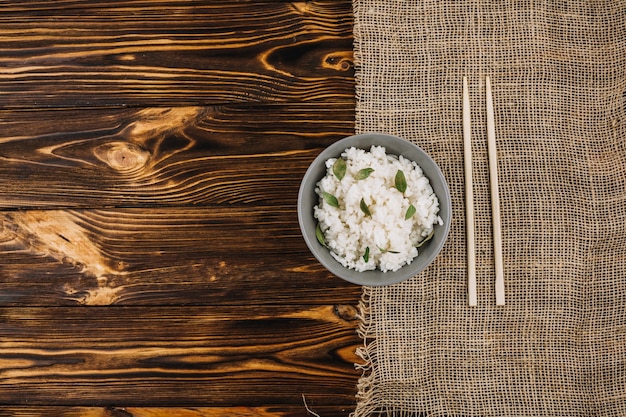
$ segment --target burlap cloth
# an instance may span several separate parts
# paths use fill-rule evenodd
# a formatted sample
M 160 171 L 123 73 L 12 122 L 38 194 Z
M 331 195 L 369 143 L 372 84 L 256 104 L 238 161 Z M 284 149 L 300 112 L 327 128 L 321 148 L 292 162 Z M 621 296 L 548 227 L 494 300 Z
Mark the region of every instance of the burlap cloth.
M 551 1 L 354 0 L 357 89 L 357 133 L 376 131 L 403 136 L 424 148 L 438 162 L 448 180 L 452 195 L 453 217 L 449 238 L 442 253 L 424 273 L 402 284 L 364 289 L 361 323 L 363 370 L 354 416 L 626 416 L 626 0 Z M 472 106 L 478 297 L 478 307 L 467 307 L 465 208 L 461 94 L 463 75 L 468 75 Z M 506 306 L 495 306 L 491 216 L 485 120 L 485 75 L 492 79 L 498 154 L 506 296 Z

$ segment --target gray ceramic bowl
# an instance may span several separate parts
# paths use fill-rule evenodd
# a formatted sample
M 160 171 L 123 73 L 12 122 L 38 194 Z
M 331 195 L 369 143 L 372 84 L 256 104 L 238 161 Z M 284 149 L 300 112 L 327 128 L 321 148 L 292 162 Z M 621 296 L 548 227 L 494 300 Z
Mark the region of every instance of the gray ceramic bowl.
M 332 273 L 338 277 L 355 284 L 371 286 L 377 286 L 394 284 L 405 280 L 414 276 L 425 269 L 439 253 L 447 238 L 451 221 L 451 202 L 449 189 L 446 181 L 439 167 L 424 151 L 414 144 L 402 138 L 385 134 L 373 133 L 367 133 L 345 138 L 333 144 L 320 153 L 307 170 L 301 183 L 298 198 L 298 218 L 302 234 L 307 245 L 317 260 Z M 443 226 L 436 225 L 433 237 L 419 249 L 419 254 L 411 263 L 394 272 L 383 272 L 379 270 L 360 272 L 344 267 L 332 257 L 328 249 L 321 245 L 318 241 L 315 233 L 317 222 L 313 214 L 313 208 L 319 202 L 319 197 L 315 192 L 316 184 L 326 173 L 325 161 L 330 158 L 337 158 L 346 148 L 353 147 L 369 150 L 372 145 L 384 146 L 388 154 L 402 155 L 406 158 L 415 162 L 421 167 L 439 200 L 440 206 L 439 214 L 443 221 Z

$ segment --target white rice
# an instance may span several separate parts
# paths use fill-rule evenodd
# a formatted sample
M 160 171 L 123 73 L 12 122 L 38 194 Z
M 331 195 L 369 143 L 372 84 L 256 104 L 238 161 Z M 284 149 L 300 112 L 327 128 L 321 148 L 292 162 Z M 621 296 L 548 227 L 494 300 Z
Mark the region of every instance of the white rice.
M 314 207 L 314 215 L 324 236 L 324 240 L 334 258 L 344 266 L 359 271 L 379 269 L 384 272 L 397 270 L 417 257 L 419 244 L 433 234 L 433 225 L 444 223 L 439 216 L 439 202 L 421 168 L 415 163 L 401 156 L 387 155 L 384 146 L 372 146 L 369 152 L 353 147 L 346 149 L 340 156 L 346 161 L 346 174 L 341 180 L 332 172 L 336 157 L 326 161 L 327 173 L 317 184 L 316 193 L 320 196 L 319 204 Z M 406 190 L 402 194 L 395 186 L 395 180 L 398 170 L 402 170 L 406 179 Z M 323 199 L 324 192 L 336 197 L 339 204 L 338 209 Z M 374 169 L 366 179 L 356 179 L 357 173 L 364 168 Z M 415 214 L 408 219 L 404 218 L 410 205 L 415 206 Z M 361 207 L 362 198 L 366 205 L 370 216 Z

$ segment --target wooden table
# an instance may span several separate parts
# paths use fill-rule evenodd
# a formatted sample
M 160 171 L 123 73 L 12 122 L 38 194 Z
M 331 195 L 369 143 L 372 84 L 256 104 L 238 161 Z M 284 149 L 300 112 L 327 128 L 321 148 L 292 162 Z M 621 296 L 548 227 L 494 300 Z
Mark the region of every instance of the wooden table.
M 357 305 L 362 289 L 333 277 L 311 256 L 299 232 L 296 210 L 298 187 L 307 166 L 324 147 L 354 132 L 354 76 L 352 60 L 351 0 L 290 1 L 92 1 L 20 0 L 0 5 L 0 408 L 2 415 L 69 416 L 306 416 L 309 409 L 322 416 L 347 416 L 354 407 L 357 379 Z

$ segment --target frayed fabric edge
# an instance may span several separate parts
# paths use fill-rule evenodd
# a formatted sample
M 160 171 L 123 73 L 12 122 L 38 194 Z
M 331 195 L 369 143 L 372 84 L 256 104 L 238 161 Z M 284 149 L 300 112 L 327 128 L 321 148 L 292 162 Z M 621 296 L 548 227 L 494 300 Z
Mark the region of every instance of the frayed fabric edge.
M 363 287 L 362 296 L 358 306 L 358 313 L 357 317 L 359 324 L 357 331 L 358 336 L 362 339 L 363 345 L 356 350 L 356 354 L 363 362 L 355 364 L 355 368 L 363 373 L 358 381 L 356 398 L 357 404 L 354 412 L 350 414 L 350 417 L 415 417 L 419 415 L 415 413 L 396 409 L 395 408 L 384 405 L 384 398 L 377 397 L 376 385 L 379 380 L 379 376 L 375 365 L 376 361 L 377 343 L 375 332 L 372 328 L 373 322 L 371 318 L 370 299 L 372 291 L 372 287 Z
M 359 325 L 357 331 L 358 336 L 362 339 L 363 343 L 356 351 L 356 355 L 363 361 L 355 364 L 355 368 L 363 372 L 357 384 L 356 405 L 355 411 L 349 417 L 363 417 L 390 414 L 382 412 L 376 401 L 374 387 L 377 378 L 374 365 L 375 361 L 373 357 L 377 349 L 375 335 L 371 332 L 370 298 L 372 291 L 371 287 L 364 286 L 358 308 L 358 315 Z M 355 91 L 356 99 L 355 134 L 361 133 L 362 127 L 360 114 L 361 110 L 361 76 L 362 52 L 361 48 L 362 34 L 359 24 L 362 11 L 360 0 L 352 0 L 352 7 L 354 19 L 353 34 L 353 62 L 355 70 L 354 76 L 356 86 Z
M 373 415 L 377 409 L 373 388 L 376 377 L 374 366 L 373 354 L 376 350 L 376 341 L 371 331 L 370 297 L 372 289 L 369 287 L 363 287 L 363 291 L 361 299 L 358 306 L 358 315 L 359 325 L 357 331 L 358 336 L 362 339 L 363 345 L 356 350 L 356 354 L 363 362 L 355 364 L 356 369 L 360 370 L 362 374 L 358 381 L 356 398 L 357 404 L 354 412 L 349 415 L 352 417 L 363 417 Z
M 355 119 L 355 133 L 357 134 L 362 133 L 361 106 L 361 100 L 362 96 L 361 92 L 362 78 L 362 35 L 361 28 L 359 23 L 362 12 L 361 7 L 361 0 L 352 0 L 352 7 L 354 20 L 353 31 L 353 61 L 354 69 L 355 91 L 356 104 Z
M 373 388 L 375 377 L 372 356 L 376 349 L 376 342 L 370 330 L 372 322 L 370 315 L 370 299 L 372 288 L 365 286 L 362 291 L 362 295 L 358 307 L 358 315 L 359 325 L 357 331 L 358 336 L 362 339 L 363 343 L 356 351 L 356 355 L 363 361 L 355 364 L 355 368 L 363 372 L 357 384 L 356 405 L 355 411 L 349 417 L 364 417 L 373 415 L 377 410 Z M 361 4 L 359 0 L 352 0 L 352 7 L 354 19 L 353 32 L 353 62 L 355 70 L 355 89 L 356 99 L 355 134 L 361 133 L 360 105 L 361 97 L 360 91 L 362 54 L 361 47 L 362 35 L 359 24 L 361 13 Z

